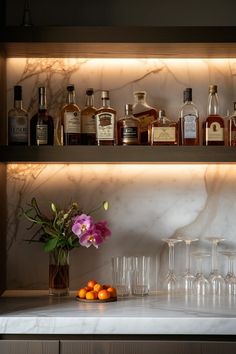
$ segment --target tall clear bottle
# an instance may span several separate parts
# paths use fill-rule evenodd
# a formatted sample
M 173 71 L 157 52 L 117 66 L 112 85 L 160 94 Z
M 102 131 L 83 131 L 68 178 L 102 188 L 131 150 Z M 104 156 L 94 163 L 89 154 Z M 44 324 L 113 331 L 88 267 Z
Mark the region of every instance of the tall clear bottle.
M 236 102 L 234 102 L 234 110 L 233 114 L 229 117 L 228 122 L 228 130 L 227 141 L 229 146 L 236 146 Z
M 74 85 L 71 84 L 67 86 L 67 102 L 62 109 L 61 114 L 63 145 L 79 145 L 81 142 L 81 112 L 80 108 L 76 103 L 75 94 L 75 90 Z
M 203 124 L 203 144 L 206 145 L 223 145 L 225 144 L 224 140 L 225 136 L 225 125 L 223 117 L 220 116 L 219 111 L 219 101 L 217 91 L 217 86 L 215 85 L 211 85 L 209 86 L 208 109 L 208 115 L 205 122 Z
M 131 104 L 126 104 L 125 107 L 125 116 L 119 119 L 117 123 L 118 145 L 139 145 L 140 143 L 140 123 L 139 119 L 134 117 L 133 114 L 133 105 Z
M 27 111 L 23 108 L 22 99 L 22 86 L 18 85 L 14 86 L 14 106 L 8 113 L 8 144 L 11 145 L 28 145 L 28 115 Z
M 199 131 L 199 114 L 198 110 L 196 106 L 192 101 L 192 88 L 186 88 L 184 91 L 184 104 L 180 112 L 180 144 L 183 145 L 199 145 L 200 141 L 199 136 L 200 136 Z
M 34 115 L 31 119 L 30 124 L 30 145 L 38 145 L 36 146 L 45 145 L 53 145 L 54 143 L 54 123 L 53 119 L 48 113 L 47 108 L 46 91 L 46 87 L 39 87 L 38 91 L 39 97 L 38 113 Z
M 156 109 L 148 105 L 146 101 L 146 97 L 147 95 L 145 91 L 137 91 L 139 92 L 134 92 L 134 98 L 133 113 L 135 117 L 139 119 L 141 126 L 140 125 L 141 133 L 141 143 L 142 145 L 146 145 L 150 144 L 150 137 L 148 134 L 148 127 L 153 121 L 157 119 L 157 113 Z
M 115 145 L 116 133 L 116 112 L 111 106 L 110 108 L 109 90 L 105 90 L 101 92 L 102 106 L 97 111 L 95 116 L 96 122 L 96 137 L 97 145 Z
M 86 103 L 85 107 L 81 112 L 81 130 L 82 128 L 81 137 L 81 143 L 84 145 L 96 145 L 96 128 L 95 115 L 97 110 L 94 106 L 94 92 L 93 88 L 90 88 L 86 90 Z

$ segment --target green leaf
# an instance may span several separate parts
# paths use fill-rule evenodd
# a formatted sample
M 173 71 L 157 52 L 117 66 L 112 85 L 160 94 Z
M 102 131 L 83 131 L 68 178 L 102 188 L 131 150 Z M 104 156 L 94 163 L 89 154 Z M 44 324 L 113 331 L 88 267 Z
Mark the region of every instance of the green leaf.
M 58 239 L 54 238 L 52 239 L 51 239 L 45 243 L 43 248 L 45 252 L 49 252 L 55 249 L 57 246 Z
M 43 228 L 45 233 L 53 237 L 53 238 L 57 238 L 58 236 L 58 234 L 52 229 L 46 226 L 46 227 Z

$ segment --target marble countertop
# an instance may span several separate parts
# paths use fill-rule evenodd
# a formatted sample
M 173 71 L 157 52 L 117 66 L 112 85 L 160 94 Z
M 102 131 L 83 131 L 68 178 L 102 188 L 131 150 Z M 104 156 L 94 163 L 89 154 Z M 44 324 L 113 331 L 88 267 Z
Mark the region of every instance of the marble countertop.
M 144 298 L 132 297 L 120 299 L 116 302 L 104 303 L 84 303 L 76 301 L 74 292 L 67 298 L 59 298 L 49 297 L 46 292 L 7 291 L 0 298 L 0 334 L 119 334 L 173 334 L 186 335 L 190 334 L 205 335 L 236 335 L 236 297 L 231 298 L 225 297 L 203 297 L 199 298 L 194 296 L 186 298 L 181 294 L 169 297 L 165 294 L 150 295 Z

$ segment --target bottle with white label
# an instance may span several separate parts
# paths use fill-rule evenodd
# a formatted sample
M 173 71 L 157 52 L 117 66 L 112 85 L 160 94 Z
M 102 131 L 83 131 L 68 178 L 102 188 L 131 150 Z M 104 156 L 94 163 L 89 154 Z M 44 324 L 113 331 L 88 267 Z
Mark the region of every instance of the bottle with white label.
M 98 109 L 95 116 L 96 124 L 96 137 L 97 145 L 113 145 L 115 144 L 116 134 L 116 112 L 111 106 L 110 108 L 109 91 L 105 90 L 101 92 L 102 106 L 102 107 Z
M 18 85 L 14 87 L 14 106 L 8 113 L 8 145 L 28 145 L 28 115 L 27 111 L 23 108 L 22 101 L 22 87 Z
M 46 91 L 46 87 L 39 87 L 39 100 L 38 113 L 34 115 L 31 119 L 30 124 L 30 145 L 44 146 L 45 145 L 53 145 L 54 143 L 54 123 L 53 119 L 48 113 L 47 108 Z
M 203 131 L 204 145 L 224 145 L 225 143 L 225 126 L 224 119 L 219 114 L 219 101 L 217 93 L 217 86 L 215 85 L 210 85 L 209 87 L 208 110 L 208 115 L 206 120 L 203 124 Z
M 95 114 L 97 110 L 94 106 L 94 92 L 93 88 L 88 88 L 86 91 L 86 103 L 85 107 L 81 112 L 81 127 L 82 131 L 81 136 L 81 143 L 84 145 L 96 145 L 96 129 L 95 118 Z
M 178 123 L 169 119 L 165 116 L 165 111 L 163 110 L 159 110 L 159 117 L 149 125 L 149 132 L 151 139 L 151 145 L 155 146 L 156 145 L 178 145 Z
M 199 114 L 198 110 L 196 106 L 192 101 L 192 88 L 186 88 L 184 91 L 184 104 L 180 112 L 180 144 L 183 145 L 199 145 Z
M 67 102 L 62 109 L 61 114 L 62 125 L 63 137 L 63 145 L 79 145 L 81 142 L 81 112 L 80 107 L 76 104 L 75 97 L 75 90 L 74 85 L 68 85 L 67 88 Z

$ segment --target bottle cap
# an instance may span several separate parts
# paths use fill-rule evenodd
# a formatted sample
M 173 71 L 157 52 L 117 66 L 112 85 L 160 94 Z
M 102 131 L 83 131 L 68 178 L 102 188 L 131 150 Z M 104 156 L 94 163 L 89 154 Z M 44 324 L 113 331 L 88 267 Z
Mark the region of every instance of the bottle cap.
M 160 119 L 161 118 L 166 116 L 165 111 L 166 110 L 160 109 L 158 113 Z
M 187 88 L 184 90 L 183 97 L 184 102 L 188 101 L 192 101 L 192 88 Z
M 125 104 L 125 115 L 132 115 L 133 113 L 133 105 L 131 104 Z
M 217 85 L 210 85 L 209 88 L 209 93 L 217 93 Z
M 109 91 L 108 90 L 105 90 L 101 91 L 101 99 L 109 99 Z
M 135 91 L 134 94 L 134 96 L 138 98 L 139 99 L 143 99 L 146 95 L 146 91 Z
M 46 94 L 46 87 L 39 87 L 38 89 L 39 95 L 43 95 Z
M 86 91 L 86 95 L 91 96 L 95 93 L 94 92 L 93 88 L 88 88 Z
M 73 84 L 69 84 L 67 87 L 67 91 L 71 92 L 75 90 L 73 89 L 75 89 Z
M 15 86 L 14 87 L 14 100 L 18 101 L 22 100 L 22 86 L 18 85 L 17 85 Z

